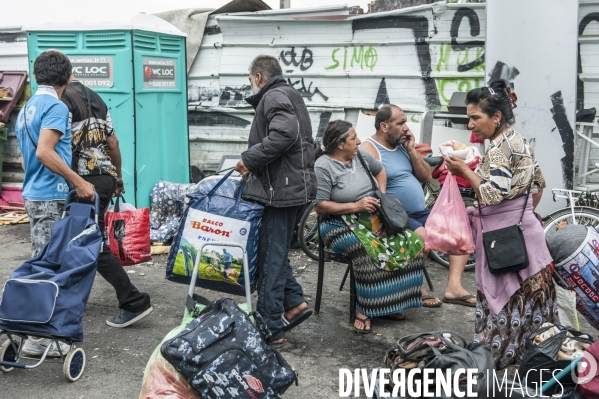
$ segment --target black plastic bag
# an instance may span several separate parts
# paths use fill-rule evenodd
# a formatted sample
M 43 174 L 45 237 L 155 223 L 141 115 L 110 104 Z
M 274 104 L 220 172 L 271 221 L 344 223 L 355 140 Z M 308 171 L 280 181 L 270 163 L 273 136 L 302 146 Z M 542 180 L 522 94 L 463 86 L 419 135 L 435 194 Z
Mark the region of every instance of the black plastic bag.
M 569 333 L 573 335 L 571 339 L 590 344 L 594 343 L 592 338 L 588 335 L 572 329 L 557 324 L 555 325 L 542 327 L 531 334 L 518 371 L 519 376 L 523 379 L 527 378 L 526 385 L 533 386 L 541 381 L 546 382 L 553 378 L 553 370 L 564 370 L 571 362 L 571 360 L 558 360 L 558 354 L 563 343 Z M 556 326 L 561 332 L 549 338 L 537 345 L 533 343 L 535 337 Z M 568 374 L 560 380 L 561 385 L 565 387 L 572 387 L 576 385 L 572 379 L 571 374 Z M 543 393 L 546 395 L 551 395 L 558 392 L 561 389 L 559 384 L 555 384 L 549 391 Z

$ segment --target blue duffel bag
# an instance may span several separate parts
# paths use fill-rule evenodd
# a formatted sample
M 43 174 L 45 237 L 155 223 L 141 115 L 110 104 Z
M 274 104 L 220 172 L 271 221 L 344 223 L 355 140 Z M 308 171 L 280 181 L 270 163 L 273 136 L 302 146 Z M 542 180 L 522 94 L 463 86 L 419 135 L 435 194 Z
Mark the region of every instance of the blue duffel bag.
M 244 183 L 243 179 L 234 194 L 229 196 L 217 194 L 218 189 L 229 179 L 233 171 L 227 174 L 207 193 L 201 192 L 188 195 L 190 203 L 182 218 L 170 250 L 167 262 L 166 278 L 172 281 L 186 284 L 190 283 L 195 260 L 198 255 L 197 249 L 201 243 L 215 241 L 242 244 L 246 249 L 249 262 L 251 292 L 255 289 L 257 278 L 257 252 L 259 233 L 264 206 L 241 199 Z M 243 254 L 241 249 L 218 246 L 206 248 L 201 256 L 196 286 L 236 295 L 245 295 L 245 284 L 243 272 Z
M 69 212 L 68 216 L 58 221 L 53 225 L 51 238 L 37 256 L 25 262 L 14 270 L 4 286 L 2 298 L 0 302 L 0 330 L 10 331 L 39 336 L 59 338 L 79 342 L 83 341 L 83 330 L 82 321 L 97 269 L 97 260 L 102 246 L 102 235 L 95 221 L 89 217 L 93 206 L 86 204 L 73 203 L 64 206 Z M 98 196 L 95 209 L 99 207 Z

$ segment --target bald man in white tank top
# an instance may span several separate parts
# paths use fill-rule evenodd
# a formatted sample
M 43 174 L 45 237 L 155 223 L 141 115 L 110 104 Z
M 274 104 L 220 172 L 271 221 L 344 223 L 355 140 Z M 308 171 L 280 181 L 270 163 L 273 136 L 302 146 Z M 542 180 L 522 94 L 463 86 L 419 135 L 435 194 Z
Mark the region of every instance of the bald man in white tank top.
M 405 112 L 395 105 L 385 105 L 378 110 L 375 119 L 376 133 L 362 143 L 361 148 L 365 150 L 383 163 L 387 176 L 387 194 L 397 198 L 403 205 L 410 218 L 408 228 L 424 239 L 425 235 L 425 223 L 431 210 L 425 207 L 424 193 L 421 184 L 429 182 L 432 178 L 430 167 L 422 158 L 415 149 L 415 139 L 408 127 Z M 448 282 L 445 288 L 443 302 L 457 304 L 470 307 L 476 307 L 476 297 L 465 290 L 462 285 L 462 275 L 469 256 L 451 256 L 449 258 L 449 273 Z M 438 307 L 442 305 L 440 300 L 430 295 L 423 289 L 423 307 Z

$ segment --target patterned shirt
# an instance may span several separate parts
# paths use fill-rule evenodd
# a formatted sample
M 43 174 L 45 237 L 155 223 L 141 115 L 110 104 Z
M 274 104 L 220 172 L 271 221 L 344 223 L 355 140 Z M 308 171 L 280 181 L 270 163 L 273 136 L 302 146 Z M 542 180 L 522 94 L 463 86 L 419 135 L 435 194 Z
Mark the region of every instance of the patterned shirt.
M 81 176 L 107 174 L 117 177 L 116 169 L 111 162 L 106 138 L 115 134 L 111 119 L 106 105 L 100 96 L 77 81 L 72 81 L 67 88 L 61 99 L 69 109 L 72 132 L 72 140 L 71 144 L 73 154 L 72 169 Z
M 532 177 L 534 179 L 531 189 L 531 193 L 537 193 L 543 190 L 546 186 L 545 180 L 539 167 L 529 143 L 521 134 L 511 128 L 505 131 L 492 141 L 476 171 L 477 175 L 483 179 L 480 185 L 481 202 L 487 205 L 495 205 L 506 199 L 512 199 L 525 195 Z

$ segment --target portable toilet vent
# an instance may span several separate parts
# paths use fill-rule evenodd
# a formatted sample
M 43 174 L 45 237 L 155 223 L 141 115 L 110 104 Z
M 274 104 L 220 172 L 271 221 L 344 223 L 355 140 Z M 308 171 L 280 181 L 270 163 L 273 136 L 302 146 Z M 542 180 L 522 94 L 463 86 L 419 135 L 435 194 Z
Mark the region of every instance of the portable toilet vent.
M 189 148 L 187 114 L 187 96 L 185 34 L 169 23 L 153 15 L 139 14 L 122 22 L 72 23 L 67 25 L 51 24 L 27 27 L 29 65 L 32 77 L 34 61 L 39 54 L 48 49 L 56 49 L 65 53 L 71 60 L 75 77 L 85 85 L 99 94 L 106 103 L 119 141 L 122 157 L 122 171 L 126 192 L 125 198 L 139 207 L 149 207 L 151 189 L 160 180 L 178 183 L 189 183 Z M 37 88 L 35 80 L 31 78 L 32 94 Z M 115 20 L 124 19 L 115 15 Z

